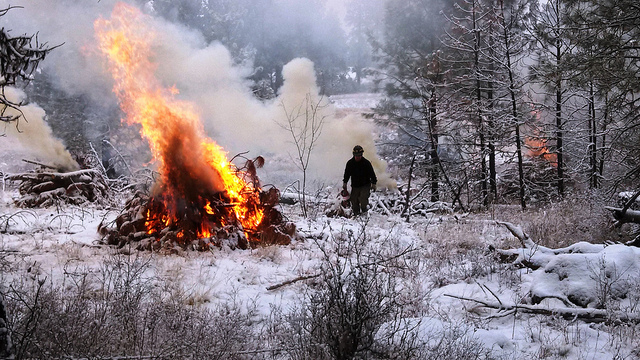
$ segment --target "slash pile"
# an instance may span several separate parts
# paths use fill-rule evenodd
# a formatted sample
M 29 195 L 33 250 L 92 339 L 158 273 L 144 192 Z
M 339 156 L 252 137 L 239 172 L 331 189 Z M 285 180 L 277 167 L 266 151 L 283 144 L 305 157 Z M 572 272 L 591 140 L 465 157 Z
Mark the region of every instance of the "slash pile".
M 7 176 L 7 180 L 12 181 L 20 182 L 19 189 L 21 196 L 16 202 L 17 206 L 28 208 L 41 207 L 48 207 L 62 203 L 78 205 L 88 202 L 94 203 L 103 201 L 108 195 L 108 186 L 103 176 L 99 171 L 92 169 L 85 169 L 83 170 L 68 172 L 44 172 L 15 174 Z
M 228 203 L 223 193 L 218 193 L 216 201 L 208 201 L 209 207 L 189 206 L 181 209 L 175 220 L 162 219 L 162 214 L 166 213 L 163 201 L 140 192 L 136 193 L 126 204 L 124 209 L 112 224 L 101 224 L 99 230 L 106 244 L 122 247 L 130 245 L 139 250 L 175 252 L 181 250 L 191 250 L 206 251 L 216 247 L 225 247 L 244 249 L 268 245 L 288 245 L 296 235 L 296 227 L 294 223 L 285 221 L 281 213 L 274 207 L 278 204 L 279 194 L 278 189 L 273 188 L 260 193 L 260 202 L 264 215 L 259 225 L 254 229 L 244 229 L 231 208 L 235 205 Z

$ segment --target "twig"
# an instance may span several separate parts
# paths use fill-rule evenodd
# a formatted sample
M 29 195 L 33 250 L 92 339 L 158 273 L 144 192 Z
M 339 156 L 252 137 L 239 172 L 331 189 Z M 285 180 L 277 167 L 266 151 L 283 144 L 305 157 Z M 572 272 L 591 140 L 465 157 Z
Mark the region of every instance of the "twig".
M 395 255 L 388 258 L 382 259 L 371 263 L 359 264 L 358 267 L 366 267 L 370 266 L 379 265 L 393 260 L 403 256 L 411 252 L 418 250 L 417 248 L 406 247 L 406 249 L 399 253 Z M 323 275 L 321 272 L 317 274 L 301 276 L 266 288 L 268 290 L 274 290 L 287 285 L 297 282 L 310 279 L 319 277 Z
M 45 164 L 30 160 L 24 159 L 21 160 L 23 161 L 32 164 L 38 165 L 43 167 L 51 169 L 58 170 L 58 167 L 57 167 L 50 165 Z

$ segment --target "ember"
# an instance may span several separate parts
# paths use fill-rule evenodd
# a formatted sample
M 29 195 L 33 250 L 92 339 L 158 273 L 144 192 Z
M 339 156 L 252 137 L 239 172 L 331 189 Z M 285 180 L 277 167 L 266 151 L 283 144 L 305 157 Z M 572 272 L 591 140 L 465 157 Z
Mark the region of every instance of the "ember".
M 282 216 L 274 207 L 278 199 L 278 190 L 262 191 L 255 170 L 265 162 L 261 157 L 247 161 L 243 169 L 236 168 L 228 159 L 225 151 L 205 135 L 200 119 L 190 104 L 175 98 L 178 92 L 175 88 L 164 89 L 154 75 L 155 65 L 150 61 L 153 32 L 144 25 L 146 18 L 135 8 L 120 2 L 115 6 L 111 20 L 100 19 L 94 23 L 100 49 L 108 57 L 109 68 L 114 80 L 114 90 L 125 114 L 127 123 L 140 125 L 142 135 L 148 140 L 160 177 L 149 196 L 139 194 L 128 203 L 125 212 L 116 220 L 117 230 L 107 232 L 108 243 L 121 245 L 129 240 L 141 241 L 140 247 L 146 249 L 178 245 L 183 248 L 194 247 L 203 251 L 211 244 L 220 245 L 219 239 L 231 239 L 231 245 L 242 248 L 259 243 L 288 243 L 295 230 L 292 224 L 283 224 Z

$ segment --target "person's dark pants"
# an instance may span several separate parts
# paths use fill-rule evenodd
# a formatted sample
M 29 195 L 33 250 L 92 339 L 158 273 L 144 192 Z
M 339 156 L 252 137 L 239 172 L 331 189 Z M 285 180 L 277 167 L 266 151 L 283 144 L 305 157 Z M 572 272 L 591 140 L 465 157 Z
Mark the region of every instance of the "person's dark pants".
M 353 213 L 354 215 L 358 215 L 367 211 L 368 210 L 370 191 L 370 185 L 360 187 L 352 187 L 351 195 L 350 197 Z

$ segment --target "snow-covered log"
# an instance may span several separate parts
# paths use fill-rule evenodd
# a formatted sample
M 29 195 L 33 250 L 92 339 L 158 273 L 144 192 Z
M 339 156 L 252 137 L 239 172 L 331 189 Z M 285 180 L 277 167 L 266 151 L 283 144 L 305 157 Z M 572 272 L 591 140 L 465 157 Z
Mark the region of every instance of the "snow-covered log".
M 640 322 L 640 315 L 624 311 L 613 311 L 605 309 L 584 308 L 562 307 L 549 308 L 544 306 L 523 304 L 512 304 L 501 302 L 494 302 L 448 294 L 444 294 L 446 296 L 466 301 L 470 301 L 479 304 L 484 307 L 500 310 L 500 314 L 494 315 L 493 317 L 512 315 L 517 312 L 521 312 L 561 317 L 569 319 L 579 319 L 589 322 L 628 322 L 636 324 Z
M 8 181 L 20 182 L 19 187 L 21 198 L 16 201 L 16 205 L 29 208 L 38 207 L 46 207 L 54 205 L 59 202 L 68 203 L 78 205 L 87 202 L 101 202 L 108 197 L 108 191 L 109 187 L 106 181 L 100 172 L 94 169 L 84 169 L 71 172 L 45 172 L 13 174 L 6 177 Z
M 640 252 L 639 248 L 618 244 L 593 244 L 586 242 L 579 242 L 563 248 L 553 249 L 535 244 L 521 228 L 510 223 L 498 222 L 508 228 L 522 243 L 522 248 L 505 250 L 496 248 L 496 253 L 503 262 L 507 262 L 519 267 L 530 268 L 535 279 L 531 282 L 528 297 L 522 300 L 534 305 L 547 301 L 561 301 L 566 307 L 589 308 L 604 308 L 610 301 L 627 298 L 633 283 L 640 275 L 640 267 L 638 263 Z M 576 312 L 571 313 L 578 316 Z M 590 316 L 594 314 L 584 314 Z

